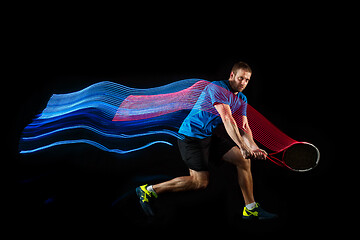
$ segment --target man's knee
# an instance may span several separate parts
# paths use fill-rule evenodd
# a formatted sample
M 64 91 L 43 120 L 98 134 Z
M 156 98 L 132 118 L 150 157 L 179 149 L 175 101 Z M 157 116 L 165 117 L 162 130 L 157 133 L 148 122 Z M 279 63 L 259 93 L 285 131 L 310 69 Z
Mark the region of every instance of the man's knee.
M 239 168 L 248 169 L 250 168 L 250 163 L 251 163 L 250 159 L 244 158 L 244 157 L 241 151 L 238 147 L 234 147 L 226 153 L 223 157 L 223 160 L 228 162 L 234 165 Z
M 244 169 L 250 169 L 251 165 L 251 160 L 247 158 L 240 157 L 238 158 L 234 161 L 236 166 L 236 167 Z
M 196 190 L 199 190 L 207 188 L 207 187 L 209 183 L 209 179 L 194 179 L 194 186 Z
M 199 171 L 191 170 L 190 168 L 190 172 L 192 184 L 193 189 L 197 190 L 204 189 L 208 186 L 209 182 L 209 172 L 207 171 Z

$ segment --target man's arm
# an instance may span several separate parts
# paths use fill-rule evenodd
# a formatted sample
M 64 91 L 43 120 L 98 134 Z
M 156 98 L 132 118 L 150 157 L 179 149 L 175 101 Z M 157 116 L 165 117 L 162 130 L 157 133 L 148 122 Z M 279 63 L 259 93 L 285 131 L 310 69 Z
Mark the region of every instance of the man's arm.
M 245 158 L 266 159 L 267 153 L 263 150 L 259 149 L 259 148 L 253 139 L 251 130 L 248 123 L 246 116 L 243 116 L 243 124 L 242 129 L 244 129 L 243 134 L 241 134 L 235 120 L 232 115 L 231 111 L 230 106 L 226 104 L 219 103 L 214 105 L 214 106 L 219 113 L 228 134 L 232 139 L 239 147 L 242 151 L 243 155 Z
M 247 117 L 246 116 L 242 116 L 242 126 L 238 126 L 243 130 L 241 133 L 241 134 L 244 139 L 246 143 L 253 151 L 259 149 L 259 148 L 255 142 L 254 143 L 252 132 L 248 123 Z
M 246 116 L 242 116 L 242 124 L 241 128 L 242 130 L 241 134 L 246 144 L 250 147 L 253 152 L 254 150 L 255 158 L 262 160 L 265 160 L 267 155 L 266 151 L 263 150 L 258 147 L 253 138 L 252 132 L 249 125 L 248 120 Z
M 245 158 L 249 158 L 253 157 L 253 151 L 245 144 L 244 140 L 241 135 L 238 127 L 235 120 L 232 115 L 231 110 L 229 105 L 220 103 L 218 103 L 214 105 L 215 108 L 218 112 L 221 118 L 225 128 L 228 134 L 231 138 L 238 146 L 242 152 L 242 153 Z

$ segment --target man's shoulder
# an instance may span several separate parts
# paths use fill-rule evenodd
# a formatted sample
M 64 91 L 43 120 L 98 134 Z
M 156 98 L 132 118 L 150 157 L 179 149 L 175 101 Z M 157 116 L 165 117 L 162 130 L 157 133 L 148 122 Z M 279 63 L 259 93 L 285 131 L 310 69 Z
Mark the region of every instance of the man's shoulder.
M 247 103 L 247 99 L 246 95 L 241 92 L 240 92 L 237 94 L 238 98 L 239 98 L 243 101 Z
M 226 83 L 226 80 L 222 80 L 218 81 L 212 81 L 208 86 L 207 85 L 208 89 L 220 91 L 221 89 L 222 91 L 225 90 L 230 91 L 230 87 L 228 83 Z
M 231 88 L 230 85 L 229 80 L 219 80 L 221 81 L 216 81 L 210 82 L 225 89 L 231 92 Z M 247 98 L 245 94 L 241 92 L 240 91 L 237 95 L 238 98 L 247 103 Z
M 229 83 L 228 82 L 230 81 L 226 80 L 220 80 L 216 81 L 212 81 L 211 83 L 219 86 L 228 88 L 229 87 Z

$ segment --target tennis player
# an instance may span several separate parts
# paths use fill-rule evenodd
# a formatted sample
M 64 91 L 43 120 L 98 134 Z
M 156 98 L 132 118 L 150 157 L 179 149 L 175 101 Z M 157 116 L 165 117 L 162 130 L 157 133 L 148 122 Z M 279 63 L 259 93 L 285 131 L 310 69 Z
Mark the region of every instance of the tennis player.
M 216 81 L 209 85 L 202 93 L 206 97 L 199 97 L 197 104 L 204 104 L 200 101 L 211 101 L 211 108 L 214 108 L 218 114 L 213 114 L 208 111 L 200 111 L 194 107 L 183 122 L 178 132 L 186 137 L 184 140 L 178 140 L 178 145 L 183 160 L 189 168 L 189 176 L 178 177 L 168 181 L 153 185 L 143 185 L 136 188 L 136 192 L 140 200 L 140 204 L 147 215 L 151 216 L 155 215 L 152 206 L 152 202 L 161 194 L 167 192 L 177 192 L 203 189 L 207 187 L 209 182 L 209 162 L 221 161 L 225 161 L 235 165 L 237 169 L 238 179 L 238 183 L 241 189 L 245 204 L 243 211 L 243 219 L 272 219 L 278 216 L 268 212 L 261 208 L 254 198 L 253 191 L 253 182 L 251 170 L 251 160 L 265 160 L 267 153 L 260 149 L 254 141 L 252 135 L 247 119 L 246 112 L 247 99 L 243 92 L 250 80 L 252 73 L 250 66 L 244 62 L 237 62 L 233 67 L 228 81 Z M 234 108 L 240 106 L 241 111 L 242 126 L 238 126 L 233 116 Z M 217 88 L 209 86 L 216 86 L 229 91 L 224 91 L 229 93 L 224 96 L 224 92 L 217 94 Z

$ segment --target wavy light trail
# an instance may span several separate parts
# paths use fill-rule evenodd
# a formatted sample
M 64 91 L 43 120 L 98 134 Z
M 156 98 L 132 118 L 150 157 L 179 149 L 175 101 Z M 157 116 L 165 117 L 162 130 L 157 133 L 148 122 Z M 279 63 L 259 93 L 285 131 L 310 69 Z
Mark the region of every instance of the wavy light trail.
M 139 89 L 131 88 L 115 83 L 106 81 L 97 83 L 79 91 L 66 94 L 54 94 L 41 114 L 36 118 L 24 129 L 19 146 L 20 153 L 24 154 L 33 153 L 49 148 L 65 144 L 86 143 L 105 151 L 124 154 L 140 150 L 159 143 L 173 145 L 168 141 L 169 137 L 183 139 L 182 135 L 177 132 L 183 121 L 190 111 L 206 111 L 212 114 L 218 114 L 208 99 L 201 99 L 208 97 L 204 92 L 209 91 L 225 98 L 237 98 L 234 94 L 223 88 L 206 80 L 196 79 L 186 79 L 162 86 L 148 89 Z M 247 104 L 247 116 L 255 140 L 276 153 L 281 151 L 298 142 L 287 136 L 251 106 Z M 247 103 L 242 102 L 239 106 L 232 106 L 233 115 L 239 126 L 242 126 L 241 121 L 242 109 L 239 107 Z

